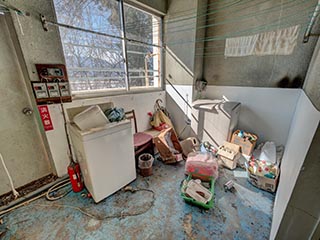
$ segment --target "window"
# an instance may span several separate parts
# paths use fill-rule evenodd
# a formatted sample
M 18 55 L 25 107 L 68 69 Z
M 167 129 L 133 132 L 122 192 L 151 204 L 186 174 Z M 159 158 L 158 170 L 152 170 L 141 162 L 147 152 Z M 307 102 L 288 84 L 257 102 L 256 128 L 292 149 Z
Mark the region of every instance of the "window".
M 151 89 L 161 86 L 161 47 L 157 47 L 161 45 L 161 18 L 126 4 L 121 1 L 111 0 L 54 0 L 55 9 L 58 22 L 67 25 L 72 26 L 72 28 L 62 26 L 59 27 L 72 93 L 92 92 L 110 90 L 125 90 L 141 88 L 147 88 Z
M 131 87 L 139 87 L 143 86 L 152 87 L 160 87 L 160 55 L 161 51 L 158 47 L 142 45 L 128 42 L 127 47 L 127 56 L 129 76 L 129 83 Z M 125 4 L 124 9 L 125 23 L 126 37 L 130 39 L 147 42 L 147 43 L 155 45 L 160 45 L 160 19 Z

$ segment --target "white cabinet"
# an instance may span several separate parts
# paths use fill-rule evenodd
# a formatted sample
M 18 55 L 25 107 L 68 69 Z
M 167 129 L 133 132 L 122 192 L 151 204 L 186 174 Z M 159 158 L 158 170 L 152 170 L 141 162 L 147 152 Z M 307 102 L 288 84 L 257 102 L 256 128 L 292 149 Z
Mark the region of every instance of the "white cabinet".
M 125 186 L 136 178 L 133 138 L 131 124 L 129 120 L 125 120 L 118 123 L 109 123 L 103 127 L 85 131 L 81 131 L 78 127 L 73 124 L 70 124 L 70 134 L 75 155 L 80 165 L 85 185 L 90 193 L 91 193 L 95 202 L 99 202 L 113 193 Z

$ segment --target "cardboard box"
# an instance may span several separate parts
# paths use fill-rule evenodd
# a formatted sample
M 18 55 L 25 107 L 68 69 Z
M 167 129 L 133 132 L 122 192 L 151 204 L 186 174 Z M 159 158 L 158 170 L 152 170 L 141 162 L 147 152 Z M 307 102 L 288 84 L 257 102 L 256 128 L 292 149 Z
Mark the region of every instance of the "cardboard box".
M 256 143 L 258 139 L 257 135 L 250 133 L 244 132 L 244 138 L 238 136 L 240 130 L 238 130 L 233 133 L 231 141 L 233 143 L 240 146 L 241 148 L 241 152 L 246 155 L 250 156 L 252 153 L 255 147 Z M 251 138 L 245 136 L 251 136 L 256 139 L 254 140 L 248 140 Z
M 223 142 L 225 143 L 221 146 L 219 148 L 217 152 L 218 158 L 218 163 L 232 170 L 236 168 L 238 160 L 239 159 L 241 155 L 240 150 L 240 146 L 237 145 L 232 143 L 227 142 Z
M 268 178 L 263 176 L 258 176 L 253 174 L 248 171 L 247 170 L 248 176 L 248 181 L 255 186 L 259 188 L 273 193 L 276 191 L 279 177 L 279 174 L 277 175 L 275 179 Z
M 158 136 L 154 138 L 154 143 L 158 151 L 163 162 L 168 164 L 173 163 L 175 163 L 183 160 L 182 155 L 182 149 L 178 139 L 175 132 L 172 128 L 169 128 L 162 131 L 161 132 Z
M 255 174 L 252 167 L 250 167 L 250 160 L 247 165 L 246 163 L 246 168 L 248 177 L 248 181 L 253 185 L 259 188 L 273 193 L 276 192 L 279 179 L 280 175 L 280 169 L 281 161 L 284 151 L 284 147 L 279 145 L 276 149 L 276 164 L 269 166 L 266 167 L 270 169 L 275 169 L 272 171 L 275 176 L 275 178 L 269 178 L 263 175 L 259 174 L 260 173 Z

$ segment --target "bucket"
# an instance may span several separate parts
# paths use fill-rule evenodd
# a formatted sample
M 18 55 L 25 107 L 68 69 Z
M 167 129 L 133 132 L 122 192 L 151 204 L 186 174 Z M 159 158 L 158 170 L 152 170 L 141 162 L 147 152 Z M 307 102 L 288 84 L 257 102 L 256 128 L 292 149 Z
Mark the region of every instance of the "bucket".
M 148 153 L 143 153 L 145 154 L 141 154 L 138 159 L 138 166 L 140 170 L 140 174 L 144 177 L 151 176 L 152 174 L 152 166 L 154 159 L 152 155 Z

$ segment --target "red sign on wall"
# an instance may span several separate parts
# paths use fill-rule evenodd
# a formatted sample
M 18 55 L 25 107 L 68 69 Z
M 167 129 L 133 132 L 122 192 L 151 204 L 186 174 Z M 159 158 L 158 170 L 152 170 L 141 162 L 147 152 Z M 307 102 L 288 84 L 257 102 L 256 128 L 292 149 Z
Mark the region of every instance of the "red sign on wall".
M 38 106 L 38 108 L 42 121 L 45 131 L 49 131 L 54 129 L 53 126 L 52 122 L 48 108 L 48 106 L 44 105 L 42 106 Z

